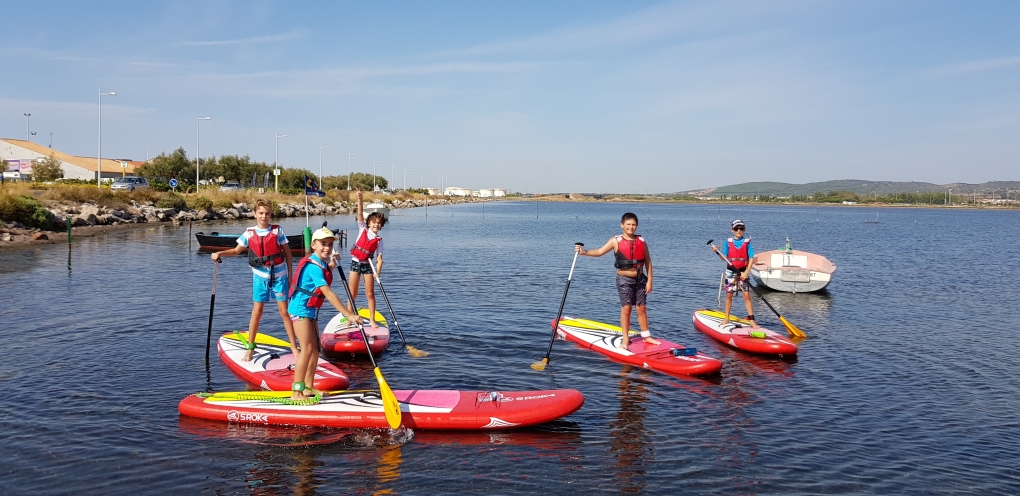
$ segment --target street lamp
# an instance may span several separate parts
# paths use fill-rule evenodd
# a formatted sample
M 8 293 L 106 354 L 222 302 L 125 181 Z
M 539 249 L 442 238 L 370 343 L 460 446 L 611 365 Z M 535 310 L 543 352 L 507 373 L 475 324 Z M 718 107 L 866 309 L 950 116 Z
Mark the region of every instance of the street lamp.
M 424 176 L 420 176 L 420 188 L 418 189 L 424 189 L 423 186 L 423 184 Z
M 390 188 L 389 188 L 392 192 L 393 188 L 392 185 L 394 182 L 394 175 L 395 165 L 391 164 L 391 177 L 389 183 Z
M 211 117 L 206 117 L 202 118 L 197 118 L 196 131 L 196 193 L 198 190 L 199 180 L 200 158 L 200 125 L 201 121 L 206 120 L 211 120 Z
M 403 188 L 406 192 L 407 188 L 406 184 L 407 174 L 410 169 L 405 168 L 404 171 L 404 183 Z
M 99 111 L 98 142 L 97 165 L 97 189 L 101 189 L 101 106 L 101 96 L 115 96 L 116 92 L 103 93 L 100 86 L 99 91 Z
M 352 188 L 351 187 L 351 173 L 352 175 L 351 168 L 351 158 L 352 156 L 356 156 L 357 155 L 353 153 L 349 153 L 349 170 L 348 185 L 347 189 L 349 192 Z
M 320 146 L 319 169 L 320 169 L 319 178 L 319 183 L 318 185 L 321 191 L 324 188 L 322 178 L 322 149 L 327 149 L 331 147 L 327 146 Z
M 26 138 L 30 143 L 31 141 L 30 120 L 31 114 L 29 113 L 25 113 L 22 115 L 26 116 L 27 120 L 26 127 L 27 138 Z
M 373 193 L 375 193 L 377 189 L 376 178 L 376 164 L 382 162 L 378 160 L 375 160 L 373 164 Z
M 275 134 L 276 140 L 276 150 L 275 161 L 274 166 L 276 170 L 274 172 L 274 192 L 278 192 L 279 163 L 278 158 L 278 142 L 279 138 L 286 138 L 288 135 L 281 135 Z

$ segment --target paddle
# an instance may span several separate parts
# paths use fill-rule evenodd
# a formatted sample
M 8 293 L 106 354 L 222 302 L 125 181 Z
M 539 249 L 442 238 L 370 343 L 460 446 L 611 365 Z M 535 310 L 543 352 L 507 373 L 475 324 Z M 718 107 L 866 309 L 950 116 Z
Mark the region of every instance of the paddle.
M 368 260 L 371 267 L 377 283 L 384 298 L 384 300 L 388 308 L 403 345 L 408 352 L 413 357 L 423 357 L 428 356 L 428 353 L 408 345 L 405 340 L 396 317 L 380 279 L 374 263 L 371 258 Z
M 372 364 L 377 381 L 379 386 L 385 414 L 388 423 L 392 429 L 397 429 L 401 423 L 401 412 L 399 403 L 386 382 L 378 366 L 370 349 L 368 349 L 368 355 Z M 338 264 L 337 269 L 340 276 L 349 300 L 353 306 L 354 299 L 353 295 L 348 285 L 347 279 L 342 269 Z M 369 339 L 360 320 L 357 325 L 367 348 L 368 348 Z
M 780 320 L 786 328 L 790 335 L 800 338 L 807 338 L 806 334 L 783 317 L 767 300 L 758 288 L 748 281 L 748 285 L 754 292 Z M 713 250 L 723 261 L 729 264 L 729 262 L 718 250 Z M 707 244 L 711 245 L 713 241 L 710 239 Z
M 548 365 L 552 348 L 554 343 L 559 320 L 560 320 L 571 281 L 578 254 L 575 248 L 573 260 L 563 295 L 561 301 L 556 319 L 552 322 L 552 334 L 546 355 L 542 360 L 531 364 L 531 368 L 541 371 Z M 577 242 L 574 246 L 584 246 L 582 242 Z
M 217 259 L 214 265 L 214 274 L 212 288 L 208 323 L 206 352 L 205 357 L 207 363 L 209 360 L 211 336 L 212 322 L 213 324 L 214 307 L 216 292 L 216 283 L 218 271 L 218 266 L 221 260 Z

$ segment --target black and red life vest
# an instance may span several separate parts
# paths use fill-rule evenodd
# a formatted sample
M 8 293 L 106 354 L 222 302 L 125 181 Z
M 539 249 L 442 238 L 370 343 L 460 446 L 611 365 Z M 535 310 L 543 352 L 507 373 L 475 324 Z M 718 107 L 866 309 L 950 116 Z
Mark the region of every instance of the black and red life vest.
M 636 267 L 640 270 L 643 266 L 645 262 L 646 245 L 643 239 L 640 235 L 635 235 L 633 240 L 626 239 L 621 235 L 616 235 L 617 249 L 615 256 L 615 261 L 614 266 L 618 269 L 625 270 L 629 270 Z
M 327 266 L 323 266 L 317 259 L 312 259 L 312 255 L 304 257 L 299 261 L 289 293 L 289 298 L 293 298 L 296 293 L 299 292 L 309 295 L 309 299 L 307 305 L 310 308 L 319 308 L 323 305 L 325 298 L 321 290 L 317 288 L 312 291 L 308 291 L 300 286 L 301 274 L 305 267 L 310 263 L 314 265 L 322 270 L 328 287 L 332 285 L 332 273 Z
M 248 239 L 248 245 L 249 265 L 253 267 L 262 268 L 270 268 L 284 262 L 284 256 L 278 240 L 280 229 L 280 225 L 271 225 L 268 233 L 264 236 L 257 235 L 255 228 L 248 228 L 247 231 L 251 233 Z
M 733 269 L 742 270 L 748 266 L 749 262 L 749 253 L 750 239 L 745 239 L 740 248 L 736 248 L 733 237 L 727 240 L 728 245 L 727 256 L 729 264 Z
M 364 229 L 361 233 L 358 239 L 350 252 L 353 258 L 361 262 L 366 262 L 374 256 L 378 245 L 382 238 L 378 236 L 371 240 L 368 239 L 368 230 Z

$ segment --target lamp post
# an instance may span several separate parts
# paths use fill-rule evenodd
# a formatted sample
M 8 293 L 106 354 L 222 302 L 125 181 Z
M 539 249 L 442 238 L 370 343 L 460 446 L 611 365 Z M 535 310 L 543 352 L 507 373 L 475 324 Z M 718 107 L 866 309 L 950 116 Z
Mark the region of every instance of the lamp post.
M 278 187 L 279 167 L 280 169 L 278 158 L 278 142 L 279 138 L 286 138 L 288 135 L 283 135 L 275 134 L 276 140 L 275 139 L 276 144 L 275 161 L 274 166 L 276 170 L 274 170 L 274 192 L 278 192 Z
M 322 149 L 327 149 L 331 147 L 327 146 L 320 146 L 319 167 L 320 171 L 319 176 L 319 188 L 322 189 L 324 188 L 322 178 Z
M 31 114 L 32 113 L 23 113 L 27 120 L 26 125 L 26 129 L 27 141 L 31 142 L 30 120 Z
M 375 160 L 373 164 L 373 193 L 375 193 L 377 189 L 376 178 L 376 164 L 380 163 L 382 161 L 376 160 Z
M 388 185 L 392 187 L 388 188 L 392 191 L 393 190 L 392 185 L 395 181 L 394 180 L 395 176 L 394 175 L 395 165 L 391 163 L 391 177 Z
M 99 91 L 99 110 L 98 141 L 97 164 L 97 189 L 101 189 L 101 108 L 102 96 L 115 96 L 116 92 L 103 93 L 100 86 Z
M 404 175 L 403 188 L 406 192 L 407 188 L 406 184 L 407 174 L 410 169 L 405 168 L 404 171 Z
M 200 158 L 200 125 L 201 121 L 206 120 L 211 120 L 211 117 L 206 117 L 202 118 L 197 118 L 196 131 L 196 193 L 198 190 L 199 180 Z
M 349 192 L 352 188 L 351 187 L 351 178 L 352 174 L 351 163 L 351 158 L 352 156 L 356 156 L 357 155 L 353 153 L 349 153 L 349 170 L 348 185 L 347 189 Z
M 424 176 L 420 176 L 420 188 L 418 189 L 424 189 L 423 186 L 423 184 Z

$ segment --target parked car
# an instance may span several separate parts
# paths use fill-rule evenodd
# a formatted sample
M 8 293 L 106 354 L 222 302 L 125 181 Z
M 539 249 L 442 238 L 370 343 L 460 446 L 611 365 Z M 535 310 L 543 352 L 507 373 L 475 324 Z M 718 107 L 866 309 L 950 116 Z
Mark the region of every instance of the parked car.
M 111 185 L 111 190 L 115 191 L 120 190 L 124 190 L 130 192 L 136 190 L 149 188 L 149 185 L 146 179 L 141 177 L 126 176 L 114 181 Z
M 238 182 L 226 182 L 218 188 L 223 192 L 244 190 L 243 186 Z

